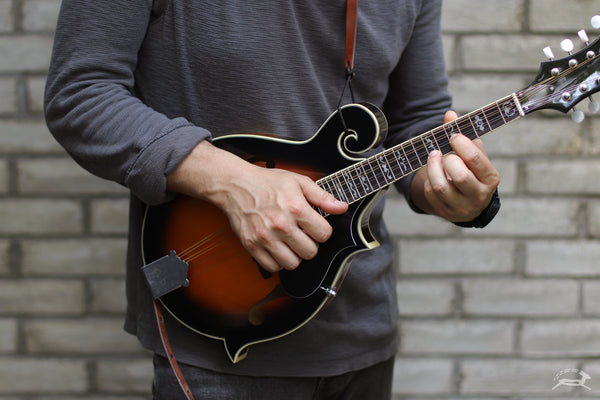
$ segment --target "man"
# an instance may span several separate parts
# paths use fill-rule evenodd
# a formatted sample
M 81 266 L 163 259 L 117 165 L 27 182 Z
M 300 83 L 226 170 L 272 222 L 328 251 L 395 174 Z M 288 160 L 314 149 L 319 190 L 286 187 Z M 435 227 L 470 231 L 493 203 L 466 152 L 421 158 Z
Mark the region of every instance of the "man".
M 127 274 L 128 309 L 125 330 L 136 335 L 145 347 L 155 352 L 154 399 L 183 399 L 164 356 L 152 310 L 152 296 L 141 271 L 140 233 L 145 204 L 161 204 L 182 193 L 210 202 L 223 211 L 247 252 L 267 271 L 292 270 L 303 260 L 312 259 L 332 233 L 329 222 L 313 209 L 317 207 L 330 214 L 342 214 L 348 207 L 304 176 L 282 170 L 257 167 L 211 144 L 212 139 L 225 134 L 263 132 L 295 140 L 308 140 L 337 105 L 344 85 L 345 0 L 267 2 L 147 0 L 118 0 L 109 4 L 92 0 L 63 0 L 46 90 L 46 117 L 50 130 L 76 161 L 93 173 L 131 188 L 130 229 Z M 381 219 L 383 201 L 371 215 L 371 228 L 381 246 L 356 256 L 339 294 L 319 316 L 291 335 L 254 346 L 245 360 L 233 365 L 226 357 L 219 342 L 196 334 L 167 317 L 169 337 L 195 398 L 213 399 L 355 399 L 385 399 L 391 396 L 393 361 L 397 343 L 395 286 L 390 238 Z M 455 118 L 447 91 L 440 31 L 441 1 L 389 0 L 359 3 L 356 47 L 356 77 L 351 84 L 357 101 L 369 102 L 383 109 L 389 121 L 389 134 L 383 145 L 389 147 Z M 498 202 L 495 192 L 500 178 L 481 146 L 458 134 L 451 139 L 454 154 L 443 157 L 439 151 L 431 152 L 427 166 L 398 184 L 415 210 L 434 214 L 465 226 L 485 226 L 497 212 Z

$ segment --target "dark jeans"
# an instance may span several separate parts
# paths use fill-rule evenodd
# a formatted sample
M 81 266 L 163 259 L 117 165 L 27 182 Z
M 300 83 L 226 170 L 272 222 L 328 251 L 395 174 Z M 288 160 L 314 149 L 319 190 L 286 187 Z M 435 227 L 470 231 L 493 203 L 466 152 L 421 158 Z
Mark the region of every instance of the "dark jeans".
M 390 400 L 393 376 L 394 358 L 365 369 L 331 377 L 319 378 L 287 378 L 238 376 L 219 373 L 183 364 L 179 365 L 196 400 L 380 400 Z M 155 375 L 153 385 L 153 400 L 186 400 L 174 376 L 167 359 L 160 356 L 154 356 Z

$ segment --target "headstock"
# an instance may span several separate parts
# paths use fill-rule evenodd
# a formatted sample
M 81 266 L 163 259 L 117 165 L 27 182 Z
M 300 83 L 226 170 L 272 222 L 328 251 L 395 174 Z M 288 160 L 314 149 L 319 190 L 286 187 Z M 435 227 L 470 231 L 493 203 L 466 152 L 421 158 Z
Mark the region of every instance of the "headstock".
M 549 61 L 542 62 L 539 73 L 533 82 L 528 87 L 517 93 L 518 98 L 525 114 L 542 109 L 553 109 L 563 112 L 573 111 L 573 120 L 578 123 L 583 121 L 584 117 L 583 112 L 574 107 L 585 98 L 590 98 L 589 111 L 593 113 L 600 111 L 600 104 L 591 98 L 592 94 L 600 91 L 600 37 L 590 44 L 586 31 L 581 29 L 577 34 L 586 47 L 574 53 L 574 44 L 570 39 L 566 39 L 561 42 L 561 49 L 567 53 L 566 57 L 555 60 L 554 55 L 550 47 L 546 47 L 543 51 Z M 600 16 L 595 16 L 592 20 L 592 26 L 600 30 Z

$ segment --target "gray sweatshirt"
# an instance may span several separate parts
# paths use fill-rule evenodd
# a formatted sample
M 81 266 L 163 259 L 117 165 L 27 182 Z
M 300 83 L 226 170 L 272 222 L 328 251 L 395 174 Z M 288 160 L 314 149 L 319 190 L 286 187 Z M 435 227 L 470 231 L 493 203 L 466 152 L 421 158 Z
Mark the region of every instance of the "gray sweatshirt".
M 297 140 L 309 139 L 336 107 L 344 84 L 345 0 L 308 1 L 158 0 L 116 0 L 109 3 L 93 0 L 64 0 L 60 13 L 46 91 L 46 119 L 51 132 L 77 162 L 92 173 L 130 188 L 131 192 L 130 233 L 127 266 L 127 291 L 128 305 L 125 330 L 136 335 L 146 348 L 162 353 L 153 316 L 149 291 L 141 275 L 140 235 L 144 204 L 159 204 L 174 197 L 166 189 L 166 178 L 198 142 L 227 134 L 245 132 L 266 132 Z M 381 217 L 383 203 L 371 217 L 372 230 L 382 246 L 356 256 L 338 296 L 322 314 L 298 331 L 284 338 L 252 347 L 246 360 L 232 366 L 218 341 L 197 335 L 170 318 L 167 322 L 171 341 L 179 361 L 223 372 L 254 375 L 289 376 L 328 376 L 362 368 L 394 356 L 397 343 L 397 316 L 394 273 L 392 269 L 392 245 Z M 441 124 L 444 112 L 450 107 L 440 33 L 440 0 L 380 0 L 360 2 L 355 64 L 358 76 L 352 82 L 357 101 L 371 102 L 384 110 L 390 127 L 384 146 L 396 144 Z M 398 185 L 407 195 L 408 179 Z

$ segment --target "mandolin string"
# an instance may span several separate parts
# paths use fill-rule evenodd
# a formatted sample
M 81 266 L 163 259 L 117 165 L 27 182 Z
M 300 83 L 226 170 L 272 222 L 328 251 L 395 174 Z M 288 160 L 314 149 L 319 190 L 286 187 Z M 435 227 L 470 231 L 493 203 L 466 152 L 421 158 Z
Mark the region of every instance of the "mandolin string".
M 220 235 L 227 228 L 223 227 L 200 240 L 192 244 L 192 245 L 185 249 L 180 253 L 180 257 L 187 257 L 190 252 L 192 252 L 198 248 L 204 246 L 205 243 L 211 240 L 215 237 Z

